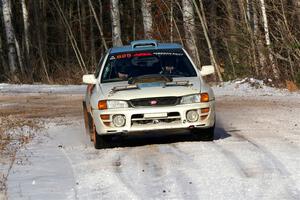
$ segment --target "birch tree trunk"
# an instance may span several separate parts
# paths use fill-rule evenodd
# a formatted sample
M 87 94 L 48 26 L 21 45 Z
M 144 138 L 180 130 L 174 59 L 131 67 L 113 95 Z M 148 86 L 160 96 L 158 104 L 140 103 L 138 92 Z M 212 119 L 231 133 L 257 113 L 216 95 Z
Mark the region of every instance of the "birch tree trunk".
M 29 58 L 30 51 L 30 47 L 29 42 L 30 44 L 29 40 L 30 42 L 29 35 L 29 25 L 28 12 L 25 0 L 21 0 L 22 6 L 23 19 L 24 27 L 24 36 L 25 40 L 26 54 L 26 59 L 27 61 L 30 57 Z
M 151 11 L 151 0 L 142 0 L 141 3 L 141 7 L 143 19 L 143 23 L 144 29 L 145 39 L 150 39 L 152 38 L 153 28 L 153 21 Z
M 119 0 L 110 0 L 111 17 L 112 25 L 112 40 L 113 46 L 122 46 L 121 33 L 120 17 L 119 4 Z
M 12 75 L 14 80 L 17 80 L 16 72 L 17 70 L 17 57 L 15 45 L 15 35 L 12 23 L 11 14 L 10 9 L 11 11 L 9 0 L 1 0 L 4 23 L 6 35 L 6 40 L 8 48 L 8 56 L 10 72 Z
M 187 50 L 193 59 L 196 65 L 199 66 L 200 66 L 200 61 L 197 48 L 196 41 L 195 22 L 195 18 L 193 2 L 190 0 L 182 0 L 182 7 L 183 19 L 183 23 L 185 34 L 185 41 Z
M 277 81 L 280 77 L 279 76 L 279 72 L 275 64 L 274 58 L 272 54 L 271 44 L 270 37 L 268 22 L 266 11 L 265 2 L 265 0 L 260 0 L 261 6 L 262 16 L 264 27 L 264 31 L 266 44 L 269 52 L 268 51 L 269 58 L 274 76 L 274 77 Z
M 249 4 L 253 9 L 253 17 L 252 15 L 253 23 L 253 34 L 255 39 L 254 39 L 257 46 L 258 57 L 260 66 L 261 67 L 259 71 L 260 71 L 263 76 L 266 76 L 266 71 L 265 69 L 266 65 L 266 61 L 267 59 L 264 53 L 264 48 L 260 35 L 261 35 L 260 32 L 258 25 L 258 16 L 257 11 L 254 6 L 252 2 L 251 4 Z

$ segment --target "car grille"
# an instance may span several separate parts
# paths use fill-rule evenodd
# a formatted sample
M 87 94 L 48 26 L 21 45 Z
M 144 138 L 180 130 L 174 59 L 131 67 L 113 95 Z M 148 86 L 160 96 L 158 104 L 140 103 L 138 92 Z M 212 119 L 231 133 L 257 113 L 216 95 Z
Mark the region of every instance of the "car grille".
M 179 104 L 180 100 L 180 97 L 156 97 L 152 98 L 148 98 L 136 99 L 130 100 L 130 104 L 134 107 L 140 107 L 157 106 L 170 106 Z

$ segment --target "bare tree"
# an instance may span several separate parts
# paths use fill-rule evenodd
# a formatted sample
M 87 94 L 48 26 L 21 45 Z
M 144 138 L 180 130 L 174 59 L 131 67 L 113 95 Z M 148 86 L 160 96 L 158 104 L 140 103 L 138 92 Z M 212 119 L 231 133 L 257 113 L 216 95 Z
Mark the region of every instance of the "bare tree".
M 119 0 L 110 0 L 111 15 L 112 27 L 112 38 L 113 46 L 122 46 L 121 33 L 120 17 L 119 6 Z
M 210 59 L 213 66 L 214 64 L 219 81 L 221 81 L 222 83 L 223 79 L 221 73 L 220 67 L 216 61 L 215 54 L 212 47 L 210 39 L 208 34 L 206 18 L 203 18 L 204 14 L 204 10 L 201 10 L 201 13 L 198 6 L 195 0 L 193 0 L 194 5 L 196 9 L 196 11 L 200 20 L 203 31 L 207 44 L 210 56 Z M 200 8 L 203 8 L 202 0 L 199 0 L 200 4 Z
M 300 23 L 300 0 L 293 0 L 293 3 L 295 7 L 296 13 L 298 19 L 298 23 Z
M 182 5 L 183 21 L 185 36 L 185 41 L 187 50 L 191 55 L 193 59 L 198 66 L 200 66 L 200 58 L 199 58 L 197 46 L 196 41 L 195 20 L 194 8 L 193 3 L 191 0 L 182 0 Z
M 6 38 L 8 49 L 8 53 L 9 63 L 10 73 L 11 73 L 14 80 L 17 80 L 16 72 L 18 68 L 17 65 L 17 57 L 15 43 L 15 35 L 12 23 L 11 14 L 11 10 L 9 0 L 1 0 L 3 16 L 6 34 Z
M 36 26 L 37 26 L 36 31 L 38 46 L 38 52 L 41 62 L 41 63 L 43 67 L 46 78 L 49 84 L 50 81 L 50 78 L 48 72 L 47 66 L 45 61 L 43 48 L 42 45 L 42 40 L 40 30 L 40 17 L 38 13 L 39 13 L 38 2 L 34 2 L 34 18 Z
M 151 10 L 151 0 L 142 0 L 142 6 L 141 6 L 143 18 L 143 22 L 145 38 L 152 38 L 153 28 L 153 22 Z
M 136 7 L 135 0 L 132 0 L 132 4 L 133 14 L 133 23 L 132 28 L 133 36 L 132 34 L 133 40 L 136 40 Z
M 82 72 L 87 72 L 86 64 L 85 63 L 83 59 L 82 54 L 79 48 L 78 47 L 77 42 L 71 27 L 70 24 L 67 19 L 62 9 L 58 0 L 56 0 L 56 2 L 54 5 L 56 6 L 56 10 L 57 10 L 63 23 L 67 30 L 67 34 L 70 41 L 75 54 L 78 61 L 79 66 L 80 65 Z
M 97 25 L 98 29 L 99 30 L 102 43 L 104 46 L 105 50 L 109 49 L 108 48 L 104 37 L 103 30 L 101 26 L 96 13 L 93 5 L 91 1 L 92 0 L 89 0 L 89 5 L 93 14 L 95 21 Z M 99 6 L 100 5 L 102 6 L 101 2 L 99 2 Z
M 0 35 L 0 63 L 3 68 L 4 72 L 7 72 L 5 73 L 9 72 L 9 69 L 7 68 L 7 64 L 4 57 L 4 51 L 3 50 L 2 39 Z

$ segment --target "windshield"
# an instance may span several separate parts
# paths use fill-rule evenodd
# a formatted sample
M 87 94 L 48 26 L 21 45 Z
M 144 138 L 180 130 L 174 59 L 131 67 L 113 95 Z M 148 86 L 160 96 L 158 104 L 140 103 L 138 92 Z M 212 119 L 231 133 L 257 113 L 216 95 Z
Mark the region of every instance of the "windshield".
M 193 66 L 185 54 L 182 49 L 170 50 L 158 50 L 134 52 L 112 54 L 109 56 L 102 73 L 101 82 L 105 82 L 126 81 L 131 79 L 135 77 L 149 75 L 163 75 L 169 77 L 192 77 L 197 76 L 196 72 Z

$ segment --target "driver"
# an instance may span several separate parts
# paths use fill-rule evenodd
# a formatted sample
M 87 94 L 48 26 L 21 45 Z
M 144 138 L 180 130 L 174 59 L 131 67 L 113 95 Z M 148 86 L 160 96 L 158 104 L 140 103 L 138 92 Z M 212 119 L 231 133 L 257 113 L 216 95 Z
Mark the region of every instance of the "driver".
M 117 73 L 117 77 L 123 80 L 127 80 L 128 79 L 128 75 L 129 67 L 127 62 L 125 61 L 121 62 L 118 62 L 117 65 L 116 69 Z
M 163 67 L 162 66 L 162 71 L 159 73 L 165 75 L 170 75 L 175 74 L 175 70 L 176 71 L 174 66 L 174 62 L 169 59 L 167 60 L 166 60 Z

